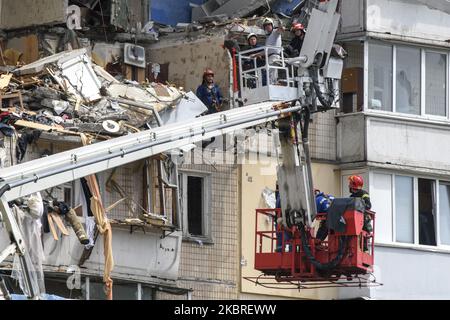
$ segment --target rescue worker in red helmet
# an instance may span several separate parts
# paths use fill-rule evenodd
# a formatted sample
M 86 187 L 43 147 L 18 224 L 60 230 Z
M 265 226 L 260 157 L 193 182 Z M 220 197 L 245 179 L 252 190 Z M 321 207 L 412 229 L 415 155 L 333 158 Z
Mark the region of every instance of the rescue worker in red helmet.
M 222 107 L 223 97 L 219 87 L 214 81 L 214 72 L 211 68 L 206 68 L 203 75 L 203 80 L 202 84 L 198 88 L 196 94 L 198 97 L 205 105 L 208 109 L 207 114 L 211 114 L 213 113 L 220 112 Z
M 349 186 L 349 190 L 351 194 L 350 197 L 361 198 L 364 203 L 366 211 L 371 209 L 371 205 L 369 193 L 363 189 L 364 181 L 362 177 L 358 175 L 353 175 L 348 178 Z M 363 230 L 364 230 L 370 233 L 373 229 L 371 224 L 371 220 L 368 214 L 364 213 L 364 223 Z
M 305 35 L 305 29 L 302 23 L 295 23 L 292 25 L 291 32 L 295 34 L 289 45 L 285 48 L 285 52 L 287 56 L 292 57 L 298 57 L 300 54 L 304 39 Z

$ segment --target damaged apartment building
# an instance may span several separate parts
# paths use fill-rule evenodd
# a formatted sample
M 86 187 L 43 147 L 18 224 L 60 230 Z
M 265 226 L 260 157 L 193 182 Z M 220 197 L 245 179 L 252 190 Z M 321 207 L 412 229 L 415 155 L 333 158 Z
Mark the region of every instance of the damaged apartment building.
M 41 248 L 36 248 L 41 254 L 46 293 L 74 299 L 106 299 L 105 283 L 113 279 L 112 299 L 277 299 L 402 298 L 406 281 L 402 275 L 402 259 L 410 259 L 408 273 L 411 279 L 424 270 L 448 263 L 449 208 L 448 203 L 449 177 L 446 151 L 436 143 L 444 143 L 449 116 L 449 12 L 437 1 L 371 0 L 339 1 L 342 19 L 336 41 L 347 51 L 341 90 L 342 96 L 340 110 L 317 114 L 311 125 L 310 139 L 315 186 L 328 193 L 343 197 L 347 195 L 347 177 L 353 173 L 363 176 L 377 212 L 376 265 L 375 274 L 382 287 L 357 289 L 335 288 L 302 290 L 260 286 L 249 280 L 261 275 L 254 268 L 255 242 L 255 209 L 269 206 L 266 196 L 275 190 L 277 164 L 270 128 L 260 127 L 245 132 L 242 137 L 219 137 L 205 149 L 201 143 L 116 168 L 41 192 L 47 203 L 65 204 L 74 210 L 90 242 L 86 246 L 69 227 L 72 218 L 49 211 Z M 327 1 L 283 0 L 189 0 L 135 0 L 23 1 L 0 0 L 0 19 L 2 59 L 0 63 L 2 166 L 23 165 L 30 161 L 98 142 L 124 138 L 129 134 L 197 117 L 206 110 L 195 94 L 206 68 L 212 68 L 225 100 L 224 109 L 240 108 L 266 100 L 281 101 L 280 97 L 247 95 L 238 54 L 246 49 L 248 34 L 256 33 L 259 44 L 264 45 L 263 18 L 269 16 L 288 28 L 293 21 L 303 21 L 303 7 Z M 421 281 L 408 284 L 411 298 L 418 291 L 429 297 L 446 297 L 445 289 L 436 277 L 429 277 L 435 289 Z M 96 195 L 111 225 L 107 231 L 96 228 L 89 200 Z M 0 266 L 8 286 L 20 292 L 16 263 L 11 259 Z M 283 44 L 288 44 L 292 34 L 287 30 L 283 35 Z M 7 235 L 0 231 L 0 243 L 7 244 Z M 398 21 L 400 13 L 408 15 Z
M 267 12 L 266 1 L 248 1 L 245 7 L 235 1 L 229 1 L 223 9 L 220 3 L 193 1 L 175 5 L 172 1 L 68 1 L 33 1 L 17 3 L 5 0 L 1 4 L 2 56 L 1 69 L 3 153 L 2 166 L 25 165 L 30 161 L 69 151 L 78 147 L 112 139 L 198 116 L 206 110 L 193 93 L 201 81 L 204 68 L 213 68 L 225 98 L 225 109 L 239 108 L 251 102 L 240 98 L 236 54 L 248 34 L 254 31 L 262 42 L 261 16 Z M 253 241 L 247 227 L 254 222 L 254 208 L 267 206 L 261 191 L 274 189 L 276 160 L 270 157 L 270 143 L 258 156 L 258 141 L 250 136 L 245 138 L 240 150 L 236 152 L 236 141 L 222 136 L 201 153 L 201 144 L 192 150 L 188 148 L 180 165 L 175 167 L 170 154 L 163 154 L 46 190 L 40 194 L 47 206 L 41 246 L 31 246 L 42 264 L 44 277 L 41 282 L 47 293 L 74 299 L 231 299 L 258 297 L 324 298 L 333 296 L 335 291 L 270 290 L 255 285 L 243 277 L 257 275 L 253 267 Z M 313 126 L 316 158 L 323 159 L 319 176 L 334 175 L 335 147 L 333 129 L 334 117 L 323 114 Z M 8 287 L 19 293 L 21 280 L 17 278 L 18 263 L 12 260 L 1 265 Z M 280 12 L 292 14 L 303 2 L 268 1 Z M 90 208 L 93 198 L 108 217 L 107 222 Z M 332 182 L 322 179 L 322 185 L 334 190 L 338 184 L 336 177 Z M 80 221 L 86 234 L 72 231 L 69 225 L 79 225 Z M 15 204 L 22 212 L 31 198 Z M 7 235 L 2 233 L 2 243 L 7 243 Z M 283 24 L 289 24 L 291 19 L 284 18 Z M 39 10 L 23 10 L 28 6 Z M 243 157 L 242 165 L 235 157 Z

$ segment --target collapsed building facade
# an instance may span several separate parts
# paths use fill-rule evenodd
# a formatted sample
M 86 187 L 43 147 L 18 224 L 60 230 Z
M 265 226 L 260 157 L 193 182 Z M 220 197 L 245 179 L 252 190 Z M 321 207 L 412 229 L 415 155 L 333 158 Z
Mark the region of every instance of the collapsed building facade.
M 260 275 L 254 268 L 254 209 L 268 206 L 262 194 L 275 189 L 277 159 L 273 155 L 270 134 L 260 128 L 247 134 L 240 147 L 228 137 L 219 138 L 207 148 L 186 149 L 183 160 L 175 171 L 165 154 L 97 175 L 99 191 L 112 227 L 114 299 L 220 299 L 275 298 L 328 299 L 357 297 L 402 298 L 404 281 L 389 261 L 408 255 L 415 266 L 424 254 L 436 265 L 446 263 L 447 210 L 443 201 L 447 184 L 445 153 L 435 156 L 442 161 L 415 163 L 419 170 L 407 164 L 418 159 L 421 148 L 417 144 L 391 139 L 404 137 L 398 130 L 428 130 L 439 137 L 448 117 L 448 71 L 442 77 L 447 83 L 440 109 L 427 108 L 426 92 L 421 94 L 419 114 L 411 108 L 402 112 L 403 100 L 393 99 L 397 87 L 389 87 L 397 69 L 384 72 L 384 62 L 391 59 L 396 69 L 405 45 L 419 53 L 422 76 L 418 78 L 425 92 L 428 69 L 433 70 L 434 53 L 446 61 L 444 70 L 448 70 L 448 27 L 443 22 L 449 13 L 433 5 L 403 1 L 345 1 L 341 2 L 342 22 L 338 39 L 348 53 L 342 86 L 342 110 L 320 114 L 313 120 L 311 136 L 314 180 L 318 188 L 334 195 L 346 195 L 346 177 L 355 173 L 363 175 L 380 217 L 377 221 L 376 262 L 381 263 L 375 274 L 384 287 L 373 289 L 350 289 L 292 290 L 260 287 L 246 279 Z M 212 68 L 230 109 L 248 104 L 239 92 L 242 84 L 233 54 L 245 47 L 247 34 L 256 33 L 261 44 L 265 41 L 260 18 L 270 12 L 279 14 L 277 23 L 289 24 L 301 15 L 300 7 L 309 1 L 199 1 L 193 5 L 177 3 L 177 10 L 169 10 L 174 1 L 145 1 L 30 1 L 26 4 L 3 0 L 1 6 L 3 73 L 8 75 L 2 88 L 4 149 L 2 163 L 8 166 L 75 148 L 86 142 L 85 136 L 93 142 L 109 139 L 158 125 L 158 116 L 164 124 L 177 119 L 174 112 L 183 102 L 196 111 L 180 117 L 195 117 L 203 112 L 192 93 L 200 83 L 206 67 Z M 64 233 L 55 222 L 56 231 L 45 233 L 43 239 L 45 283 L 47 292 L 70 298 L 103 299 L 104 243 L 100 236 L 93 247 L 82 246 L 73 232 Z M 90 215 L 82 180 L 50 190 L 51 197 L 73 206 L 92 240 L 96 238 L 89 226 Z M 439 206 L 434 201 L 436 243 L 423 243 L 423 220 L 419 220 L 419 202 L 423 204 L 429 199 L 441 199 Z M 422 13 L 427 17 L 427 29 L 410 25 L 411 16 L 395 27 L 380 18 L 405 10 Z M 418 283 L 410 292 L 426 292 L 428 297 L 446 297 L 444 287 L 431 292 L 425 284 Z M 393 190 L 410 187 L 414 191 L 404 203 Z M 15 267 L 11 261 L 2 267 L 7 275 Z M 26 5 L 42 8 L 37 12 L 23 10 Z M 394 151 L 399 145 L 407 146 L 408 151 Z M 384 151 L 386 140 L 392 144 L 389 152 Z M 409 223 L 408 236 L 400 226 Z M 386 92 L 391 92 L 391 100 L 383 100 Z M 411 277 L 419 272 L 416 268 L 410 272 Z M 287 31 L 283 36 L 286 42 L 290 36 Z M 407 208 L 411 214 L 402 216 Z M 387 129 L 396 131 L 388 136 Z

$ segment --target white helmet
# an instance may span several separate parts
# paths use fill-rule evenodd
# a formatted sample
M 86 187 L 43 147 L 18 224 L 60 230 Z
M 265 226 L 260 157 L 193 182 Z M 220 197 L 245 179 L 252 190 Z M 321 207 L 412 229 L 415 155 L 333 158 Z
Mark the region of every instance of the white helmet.
M 263 26 L 270 24 L 274 25 L 274 21 L 270 18 L 265 18 L 263 22 Z
M 247 37 L 247 41 L 252 37 L 256 37 L 257 39 L 257 35 L 254 33 L 250 33 Z

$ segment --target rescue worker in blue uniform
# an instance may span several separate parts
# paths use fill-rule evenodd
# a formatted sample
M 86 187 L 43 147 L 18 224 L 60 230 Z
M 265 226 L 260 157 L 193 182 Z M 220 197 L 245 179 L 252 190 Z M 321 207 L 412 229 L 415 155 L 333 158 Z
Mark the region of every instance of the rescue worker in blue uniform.
M 329 208 L 330 207 L 332 202 L 335 198 L 334 196 L 327 194 L 317 189 L 314 190 L 315 194 L 317 213 L 327 213 Z M 316 238 L 321 240 L 325 240 L 328 234 L 328 229 L 326 225 L 326 220 L 322 220 L 320 224 L 319 228 L 316 235 Z
M 214 81 L 214 74 L 213 69 L 207 68 L 203 75 L 203 80 L 202 84 L 198 88 L 196 94 L 199 99 L 203 102 L 208 109 L 207 114 L 212 114 L 221 111 L 223 101 L 223 97 L 219 87 Z
M 293 239 L 292 238 L 291 234 L 287 231 L 285 230 L 281 232 L 278 231 L 278 226 L 279 224 L 282 228 L 282 218 L 280 217 L 275 219 L 275 230 L 277 230 L 276 236 L 277 236 L 276 248 L 276 252 L 283 252 L 283 239 L 286 245 L 286 241 Z M 276 197 L 276 208 L 281 208 L 281 200 L 279 192 L 279 187 L 277 182 L 276 187 L 275 195 Z M 292 244 L 288 244 L 288 252 L 291 252 L 292 248 Z M 284 240 L 283 237 L 283 233 L 284 235 Z

